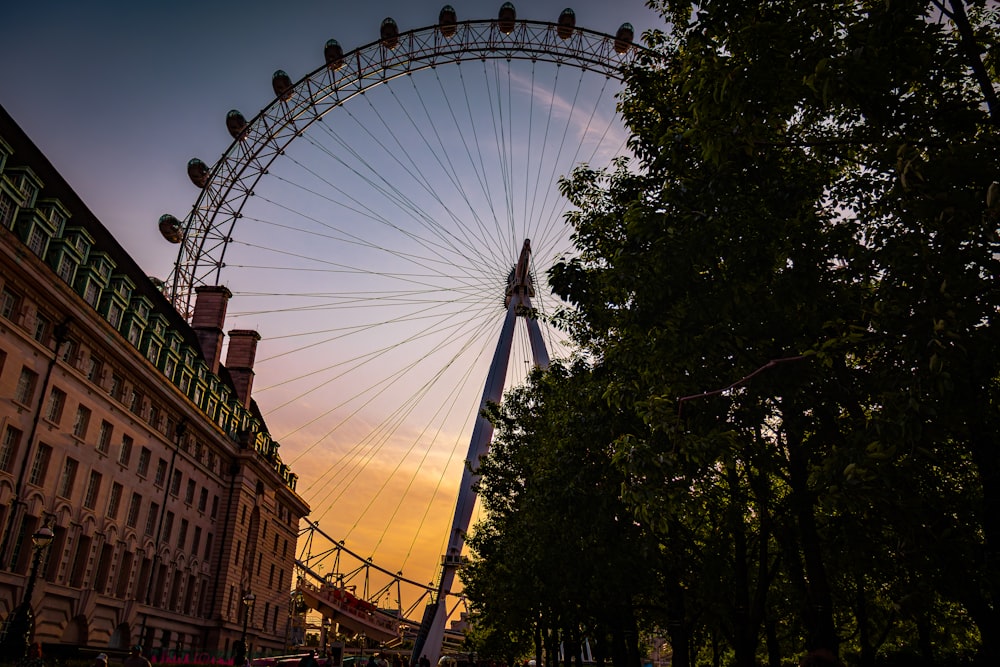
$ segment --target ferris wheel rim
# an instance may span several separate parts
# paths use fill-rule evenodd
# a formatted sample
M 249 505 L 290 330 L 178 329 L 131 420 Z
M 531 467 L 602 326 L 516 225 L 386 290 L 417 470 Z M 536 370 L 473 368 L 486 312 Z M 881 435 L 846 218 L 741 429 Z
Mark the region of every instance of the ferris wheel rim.
M 570 37 L 561 38 L 559 23 L 518 19 L 508 32 L 497 19 L 459 21 L 451 27 L 453 36 L 442 37 L 444 25 L 436 24 L 399 33 L 397 47 L 391 48 L 381 38 L 342 54 L 342 63 L 359 63 L 353 77 L 335 75 L 341 68 L 324 63 L 297 81 L 283 94 L 278 94 L 250 120 L 208 172 L 191 212 L 186 216 L 175 266 L 166 283 L 173 306 L 186 318 L 190 313 L 195 288 L 204 285 L 219 284 L 226 251 L 232 232 L 255 185 L 291 143 L 325 115 L 368 90 L 414 72 L 476 60 L 528 60 L 564 65 L 623 81 L 628 67 L 636 63 L 640 55 L 653 53 L 642 46 L 613 35 L 574 26 Z M 329 79 L 327 85 L 318 85 L 316 80 Z M 467 41 L 459 35 L 471 35 L 473 41 Z M 336 97 L 347 89 L 347 97 Z

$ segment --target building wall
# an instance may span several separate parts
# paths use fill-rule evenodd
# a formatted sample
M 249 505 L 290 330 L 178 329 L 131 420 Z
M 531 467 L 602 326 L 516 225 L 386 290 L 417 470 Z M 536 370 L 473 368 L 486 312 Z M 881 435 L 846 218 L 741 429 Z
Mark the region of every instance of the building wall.
M 6 114 L 0 108 L 0 619 L 22 601 L 33 554 L 31 535 L 44 524 L 51 527 L 56 537 L 42 556 L 32 601 L 36 616 L 36 639 L 44 643 L 120 649 L 140 641 L 151 651 L 227 652 L 247 627 L 247 641 L 258 651 L 279 650 L 285 646 L 298 524 L 309 508 L 295 492 L 296 476 L 284 465 L 250 396 L 245 354 L 236 385 L 218 359 L 204 359 L 198 335 L 175 311 Z M 247 591 L 255 594 L 252 607 L 241 603 Z

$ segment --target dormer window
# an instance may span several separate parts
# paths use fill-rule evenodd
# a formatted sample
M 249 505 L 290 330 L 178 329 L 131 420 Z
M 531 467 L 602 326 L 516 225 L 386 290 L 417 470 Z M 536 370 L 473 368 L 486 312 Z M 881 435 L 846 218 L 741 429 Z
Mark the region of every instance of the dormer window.
M 85 291 L 84 298 L 91 306 L 96 308 L 100 295 L 100 287 L 91 279 L 87 284 Z
M 112 302 L 109 306 L 107 319 L 112 326 L 117 329 L 121 323 L 123 312 L 121 307 L 116 303 Z
M 0 192 L 0 225 L 9 229 L 13 220 L 16 205 L 12 198 L 4 192 Z
M 21 180 L 20 191 L 23 196 L 23 208 L 33 208 L 38 191 L 38 187 L 31 181 L 27 175 L 23 175 Z
M 32 226 L 27 243 L 29 249 L 37 256 L 41 257 L 44 255 L 47 243 L 47 236 L 36 226 Z
M 74 261 L 66 253 L 62 253 L 60 256 L 57 272 L 60 277 L 66 282 L 72 284 L 76 266 Z
M 127 338 L 130 343 L 134 346 L 138 346 L 141 334 L 141 329 L 136 323 L 132 323 L 129 328 Z

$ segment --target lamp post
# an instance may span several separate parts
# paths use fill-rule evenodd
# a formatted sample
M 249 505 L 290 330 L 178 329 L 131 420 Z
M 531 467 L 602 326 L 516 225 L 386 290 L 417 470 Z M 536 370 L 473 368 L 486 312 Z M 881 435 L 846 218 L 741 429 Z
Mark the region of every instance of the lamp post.
M 255 600 L 255 596 L 252 591 L 246 591 L 243 596 L 242 600 L 244 607 L 244 617 L 241 637 L 239 641 L 235 643 L 233 653 L 233 664 L 239 667 L 243 666 L 247 657 L 247 644 L 246 639 L 248 623 L 251 608 Z
M 332 623 L 330 617 L 324 617 L 322 625 L 323 625 L 323 655 L 328 656 L 329 633 L 330 633 Z
M 31 604 L 31 600 L 43 551 L 48 548 L 54 538 L 54 534 L 51 528 L 45 525 L 32 535 L 33 548 L 34 552 L 30 571 L 22 601 L 11 613 L 7 621 L 6 633 L 0 645 L 0 655 L 23 657 L 33 637 L 34 631 L 34 614 Z

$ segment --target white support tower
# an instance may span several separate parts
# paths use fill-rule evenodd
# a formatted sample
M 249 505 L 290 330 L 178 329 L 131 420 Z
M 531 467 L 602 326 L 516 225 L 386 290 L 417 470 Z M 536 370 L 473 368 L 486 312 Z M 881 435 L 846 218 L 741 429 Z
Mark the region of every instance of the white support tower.
M 413 649 L 411 664 L 416 664 L 422 656 L 426 656 L 432 666 L 436 665 L 440 655 L 448 613 L 446 602 L 462 559 L 461 555 L 477 496 L 472 486 L 478 479 L 478 465 L 480 458 L 488 452 L 493 433 L 493 425 L 482 416 L 482 411 L 490 402 L 499 403 L 502 398 L 516 318 L 522 315 L 527 327 L 533 362 L 537 367 L 548 368 L 549 358 L 537 321 L 532 315 L 531 298 L 534 292 L 530 269 L 530 240 L 525 239 L 517 264 L 508 281 L 505 302 L 507 308 L 506 315 L 485 385 L 466 460 L 469 464 L 464 470 L 446 552 L 442 559 L 442 569 L 436 598 L 427 606 Z

